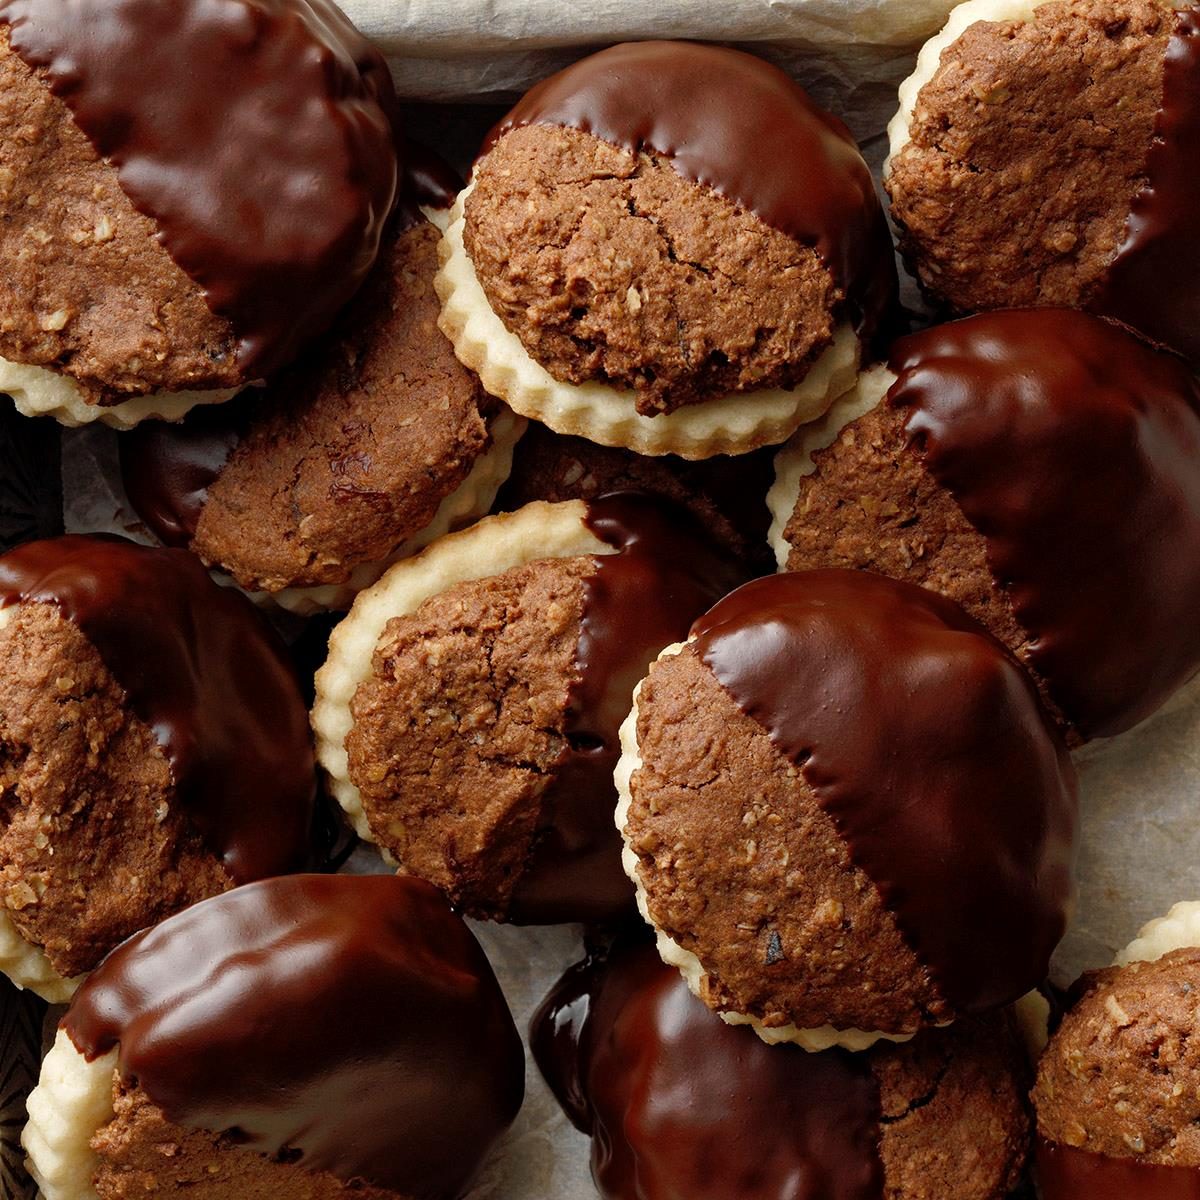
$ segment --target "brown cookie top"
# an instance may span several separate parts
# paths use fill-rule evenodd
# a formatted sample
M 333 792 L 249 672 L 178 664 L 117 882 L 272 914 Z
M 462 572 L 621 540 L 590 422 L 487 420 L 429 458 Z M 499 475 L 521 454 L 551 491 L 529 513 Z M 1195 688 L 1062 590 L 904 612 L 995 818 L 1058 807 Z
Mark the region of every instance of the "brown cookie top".
M 664 156 L 630 152 L 581 130 L 534 124 L 507 132 L 479 163 L 466 207 L 465 245 L 489 303 L 534 359 L 558 379 L 578 385 L 594 379 L 636 393 L 638 411 L 649 416 L 730 393 L 797 384 L 832 341 L 839 296 L 832 275 L 814 248 L 799 243 L 708 188 L 684 179 Z
M 621 866 L 620 840 L 612 818 L 617 799 L 612 777 L 619 754 L 618 732 L 637 682 L 660 649 L 683 635 L 693 618 L 744 578 L 744 568 L 716 548 L 684 511 L 647 495 L 617 492 L 588 503 L 586 526 L 616 553 L 541 560 L 449 588 L 389 622 L 375 651 L 372 673 L 358 688 L 351 707 L 354 723 L 346 740 L 351 780 L 359 789 L 372 831 L 407 869 L 430 879 L 473 915 L 531 922 L 613 919 L 627 914 L 634 894 Z
M 1123 242 L 1134 196 L 1148 183 L 1148 160 L 1163 92 L 1164 58 L 1171 33 L 1171 15 L 1154 0 L 1054 0 L 1038 6 L 1028 20 L 974 23 L 943 53 L 939 70 L 918 96 L 908 145 L 893 159 L 887 184 L 905 255 L 917 276 L 935 297 L 960 312 L 1038 305 L 1082 306 L 1092 299 Z
M 749 584 L 719 604 L 694 627 L 695 642 L 653 666 L 639 702 L 639 757 L 625 834 L 636 854 L 653 924 L 701 960 L 709 1005 L 751 1015 L 767 1025 L 854 1027 L 896 1033 L 1004 1004 L 1037 984 L 1065 927 L 1073 858 L 1075 778 L 1065 749 L 1047 722 L 1032 686 L 1013 658 L 958 607 L 933 593 L 862 572 L 819 571 L 777 576 Z
M 306 711 L 282 643 L 243 595 L 215 585 L 197 559 L 183 551 L 151 549 L 116 538 L 71 536 L 25 545 L 0 557 L 0 609 L 46 606 L 77 628 L 108 671 L 129 712 L 149 729 L 168 767 L 176 803 L 236 883 L 306 868 L 313 859 L 315 773 Z M 70 671 L 62 678 L 41 678 L 41 686 L 55 689 L 72 678 Z
M 496 406 L 473 374 L 459 364 L 437 324 L 438 302 L 431 282 L 437 268 L 438 231 L 418 214 L 394 224 L 373 274 L 326 339 L 264 389 L 249 392 L 232 404 L 196 409 L 181 424 L 145 423 L 120 442 L 123 479 L 132 505 L 155 534 L 167 544 L 187 546 L 208 563 L 230 572 L 243 587 L 270 591 L 345 582 L 357 565 L 381 561 L 429 524 L 443 499 L 458 487 L 490 443 L 489 420 Z
M 677 973 L 661 963 L 652 947 L 623 945 L 606 960 L 583 962 L 566 975 L 535 1016 L 531 1032 L 535 1060 L 574 1123 L 593 1137 L 593 1174 L 602 1195 L 610 1200 L 724 1199 L 735 1194 L 778 1200 L 794 1196 L 797 1178 L 809 1181 L 801 1195 L 853 1200 L 997 1200 L 1015 1184 L 1025 1157 L 1028 1133 L 1021 1048 L 1005 1016 L 967 1021 L 949 1031 L 928 1031 L 908 1045 L 853 1055 L 838 1050 L 809 1055 L 792 1046 L 765 1046 L 751 1031 L 727 1026 L 695 1000 Z
M 771 517 L 765 499 L 774 475 L 772 446 L 741 456 L 719 456 L 695 462 L 674 456 L 649 457 L 621 448 L 601 446 L 579 437 L 560 435 L 535 421 L 515 448 L 511 474 L 499 492 L 494 511 L 513 511 L 532 501 L 590 500 L 614 490 L 636 490 L 659 495 L 689 510 L 718 543 L 746 561 L 755 573 L 769 573 L 775 567 L 766 539 Z
M 1138 963 L 1088 974 L 1077 987 L 1077 997 L 1041 1059 L 1034 1096 L 1040 1134 L 1050 1141 L 1103 1156 L 1181 1167 L 1200 1168 L 1200 1051 L 1195 1038 L 1196 998 L 1200 991 L 1200 949 L 1175 950 L 1156 962 Z
M 845 428 L 832 446 L 814 455 L 816 471 L 802 480 L 796 508 L 785 530 L 791 568 L 859 566 L 932 588 L 962 604 L 1031 669 L 1051 709 L 1080 737 L 1111 736 L 1147 716 L 1200 665 L 1200 644 L 1189 616 L 1200 597 L 1200 484 L 1193 469 L 1200 447 L 1200 390 L 1185 364 L 1110 323 L 1063 309 L 987 314 L 930 330 L 896 343 L 890 365 L 899 374 L 883 405 Z
M 262 378 L 288 363 L 312 336 L 322 331 L 359 286 L 373 263 L 396 194 L 395 97 L 387 65 L 330 0 L 235 0 L 216 6 L 205 0 L 179 0 L 167 11 L 155 0 L 2 0 L 0 17 L 15 53 L 66 106 L 101 158 L 114 165 L 121 189 L 152 224 L 170 258 L 199 286 L 210 309 L 227 321 L 240 379 Z
M 0 284 L 0 353 L 10 360 L 60 371 L 74 380 L 92 403 L 111 404 L 147 392 L 240 386 L 246 377 L 236 358 L 236 339 L 229 321 L 212 313 L 199 286 L 185 274 L 155 237 L 156 225 L 122 191 L 115 166 L 102 159 L 65 106 L 10 47 L 8 27 L 0 23 L 0 127 L 9 132 L 0 141 L 0 252 L 7 266 Z
M 166 1188 L 173 1170 L 195 1174 L 212 1155 L 225 1157 L 223 1171 L 237 1183 L 263 1181 L 275 1196 L 282 1177 L 250 1159 L 249 1151 L 317 1176 L 313 1198 L 341 1190 L 328 1187 L 328 1175 L 348 1184 L 367 1184 L 367 1196 L 456 1197 L 464 1193 L 495 1141 L 514 1119 L 524 1096 L 524 1056 L 519 1036 L 487 958 L 465 925 L 427 883 L 411 878 L 300 875 L 248 885 L 190 909 L 125 943 L 82 985 L 61 1025 L 89 1062 L 117 1049 L 119 1115 L 97 1141 L 106 1173 L 145 1156 L 145 1123 L 161 1129 L 162 1122 L 223 1137 L 188 1139 L 181 1161 L 152 1172 L 152 1188 Z M 197 1193 L 211 1197 L 248 1193 L 228 1190 Z
M 47 604 L 22 604 L 10 609 L 0 629 L 0 766 L 5 784 L 4 826 L 0 841 L 0 900 L 21 936 L 43 949 L 55 970 L 66 979 L 91 969 L 122 940 L 190 904 L 228 889 L 233 880 L 198 832 L 177 795 L 171 765 L 150 724 L 131 711 L 125 691 L 80 628 Z

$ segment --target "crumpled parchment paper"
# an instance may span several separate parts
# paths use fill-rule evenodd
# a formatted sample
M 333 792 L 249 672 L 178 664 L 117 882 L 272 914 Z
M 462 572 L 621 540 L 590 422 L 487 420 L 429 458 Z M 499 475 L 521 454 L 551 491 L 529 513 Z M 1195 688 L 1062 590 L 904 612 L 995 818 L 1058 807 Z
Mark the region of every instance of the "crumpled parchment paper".
M 581 5 L 554 0 L 341 0 L 352 17 L 389 54 L 414 135 L 444 148 L 466 169 L 478 139 L 498 110 L 444 106 L 483 101 L 494 105 L 592 48 L 630 38 L 691 37 L 734 42 L 780 62 L 850 124 L 876 167 L 883 158 L 883 131 L 895 108 L 897 83 L 911 70 L 919 44 L 941 26 L 951 0 L 601 0 Z M 1077 917 L 1055 963 L 1056 980 L 1066 984 L 1085 968 L 1106 965 L 1146 920 L 1162 913 L 1176 900 L 1200 898 L 1200 686 L 1195 684 L 1164 711 L 1136 731 L 1082 753 L 1083 832 Z M 489 1166 L 470 1200 L 594 1200 L 587 1167 L 588 1140 L 568 1126 L 531 1064 L 527 1104 L 500 1153 Z M 123 497 L 116 468 L 116 433 L 97 428 L 65 432 L 64 459 L 69 530 L 137 533 L 137 522 Z M 476 925 L 522 1028 L 558 974 L 582 952 L 579 930 L 568 926 L 541 930 Z M 384 869 L 372 850 L 362 849 L 348 868 L 359 872 Z

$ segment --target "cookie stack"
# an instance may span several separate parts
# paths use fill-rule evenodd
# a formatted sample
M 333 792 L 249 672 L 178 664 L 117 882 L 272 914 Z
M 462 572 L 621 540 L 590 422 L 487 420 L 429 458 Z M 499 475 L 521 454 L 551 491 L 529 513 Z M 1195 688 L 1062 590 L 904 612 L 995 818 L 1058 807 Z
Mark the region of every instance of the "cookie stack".
M 1039 991 L 1073 914 L 1078 805 L 1074 750 L 1144 721 L 1200 670 L 1200 388 L 1194 375 L 1199 15 L 1146 0 L 968 0 L 904 85 L 885 180 L 906 260 L 947 322 L 913 332 L 899 307 L 893 240 L 869 170 L 846 127 L 774 66 L 734 49 L 669 41 L 612 46 L 538 84 L 488 135 L 466 180 L 404 133 L 387 64 L 326 0 L 0 0 L 0 254 L 0 382 L 22 414 L 112 425 L 143 544 L 95 534 L 32 541 L 0 556 L 0 970 L 66 1009 L 32 1097 L 23 1141 L 44 1200 L 104 1200 L 185 1190 L 197 1200 L 461 1200 L 496 1154 L 524 1099 L 524 1051 L 498 978 L 464 920 L 582 926 L 588 955 L 548 996 L 529 1031 L 534 1058 L 570 1120 L 592 1138 L 595 1188 L 609 1200 L 1004 1200 L 1037 1170 L 1045 1197 L 1192 1196 L 1200 1187 L 1191 993 L 1200 983 L 1200 917 L 1184 905 L 1057 1007 L 1052 1041 Z M 329 808 L 379 851 L 388 874 L 346 875 Z M 281 612 L 313 620 L 289 655 Z M 296 667 L 321 643 L 311 689 Z

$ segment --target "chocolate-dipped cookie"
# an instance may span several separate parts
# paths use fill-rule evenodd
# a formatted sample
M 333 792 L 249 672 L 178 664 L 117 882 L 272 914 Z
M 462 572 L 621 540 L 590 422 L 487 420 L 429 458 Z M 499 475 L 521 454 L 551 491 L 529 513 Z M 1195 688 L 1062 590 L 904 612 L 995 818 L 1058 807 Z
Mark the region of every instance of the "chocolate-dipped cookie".
M 303 701 L 282 643 L 243 596 L 214 584 L 196 558 L 182 551 L 145 548 L 120 539 L 72 536 L 25 545 L 0 557 L 0 757 L 4 778 L 4 821 L 0 844 L 0 971 L 54 1001 L 68 997 L 78 980 L 123 939 L 191 903 L 255 879 L 307 868 L 314 858 L 314 767 Z
M 684 635 L 692 620 L 745 577 L 744 567 L 709 541 L 684 510 L 636 493 L 618 493 L 589 502 L 534 503 L 440 540 L 416 557 L 393 566 L 377 585 L 362 594 L 330 639 L 329 659 L 318 675 L 313 720 L 320 759 L 336 796 L 363 838 L 377 843 L 408 872 L 429 879 L 470 915 L 532 923 L 614 919 L 632 910 L 633 900 L 612 818 L 617 798 L 611 777 L 619 753 L 618 731 L 635 684 L 661 648 Z
M 592 1174 L 603 1200 L 795 1200 L 1004 1200 L 1020 1176 L 1029 1145 L 1028 1060 L 1011 1018 L 1003 1012 L 961 1022 L 948 1031 L 927 1031 L 905 1046 L 881 1046 L 857 1056 L 838 1049 L 807 1055 L 795 1047 L 767 1047 L 748 1030 L 731 1028 L 706 1009 L 649 946 L 621 945 L 609 957 L 584 962 L 565 975 L 534 1017 L 530 1036 L 536 1061 L 573 1123 L 592 1138 Z
M 1200 633 L 1193 618 L 1200 599 L 1200 388 L 1185 362 L 1110 322 L 1065 309 L 984 314 L 916 334 L 895 344 L 887 369 L 871 370 L 822 423 L 802 433 L 780 453 L 772 499 L 776 553 L 783 568 L 862 567 L 932 588 L 960 602 L 1030 668 L 1049 706 L 1077 740 L 1118 734 L 1150 714 L 1200 667 Z
M 521 1106 L 525 1082 L 522 1044 L 496 979 L 478 943 L 430 885 L 407 877 L 301 876 L 252 884 L 197 905 L 120 946 L 76 994 L 31 1097 L 24 1143 L 45 1200 L 115 1200 L 137 1194 L 186 1194 L 200 1200 L 458 1200 Z
M 661 496 L 688 509 L 718 542 L 747 563 L 755 574 L 769 573 L 775 565 L 767 540 L 771 516 L 765 499 L 773 478 L 773 449 L 769 447 L 741 456 L 720 456 L 693 462 L 674 456 L 647 457 L 622 448 L 602 446 L 582 438 L 557 434 L 541 423 L 532 423 L 514 450 L 511 473 L 496 497 L 495 512 L 511 512 L 533 501 L 559 502 L 574 499 L 590 500 L 612 491 L 637 490 Z
M 1087 974 L 1073 988 L 1073 1003 L 1041 1058 L 1034 1098 L 1038 1133 L 1037 1164 L 1041 1196 L 1046 1200 L 1187 1200 L 1200 1195 L 1200 1052 L 1197 1048 L 1196 994 L 1200 993 L 1200 904 L 1177 904 L 1168 916 L 1147 926 L 1138 939 L 1119 956 L 1117 967 Z
M 0 5 L 0 257 L 0 385 L 27 414 L 50 413 L 68 425 L 100 420 L 124 428 L 152 415 L 176 419 L 196 403 L 220 401 L 288 364 L 354 294 L 374 262 L 396 191 L 395 98 L 386 63 L 329 0 L 67 0 L 4 0 Z
M 389 564 L 487 512 L 510 466 L 512 450 L 526 423 L 485 393 L 474 374 L 460 364 L 437 324 L 439 305 L 431 283 L 437 268 L 438 221 L 453 201 L 458 181 L 436 156 L 409 143 L 404 188 L 375 269 L 328 336 L 263 389 L 254 389 L 229 405 L 196 410 L 182 424 L 146 423 L 121 441 L 122 474 L 130 502 L 155 535 L 168 544 L 185 546 L 249 590 L 267 593 L 278 604 L 301 613 L 348 607 L 356 592 L 376 581 Z
M 621 733 L 623 753 L 615 776 L 623 798 L 616 817 L 625 842 L 625 863 L 665 960 L 679 967 L 696 993 L 729 1022 L 752 1024 L 762 1037 L 819 1050 L 837 1044 L 856 1049 L 1010 1003 L 1040 983 L 1069 916 L 1076 816 L 1076 779 L 1068 754 L 1018 661 L 957 605 L 927 590 L 864 572 L 818 571 L 778 575 L 746 584 L 695 623 L 689 642 L 666 649 L 641 685 Z
M 1197 309 L 1200 302 L 1200 245 L 1196 225 L 1200 191 L 1194 166 L 1200 147 L 1200 5 L 1157 0 L 969 0 L 952 13 L 947 28 L 923 49 L 915 74 L 900 88 L 901 108 L 890 129 L 891 155 L 885 177 L 908 265 L 932 297 L 959 312 L 1027 306 L 1077 306 L 1120 319 L 1200 363 Z
M 703 458 L 778 442 L 844 392 L 863 348 L 893 300 L 895 281 L 890 240 L 868 169 L 843 123 L 817 108 L 799 86 L 775 67 L 736 50 L 694 43 L 650 42 L 611 47 L 553 76 L 529 92 L 490 135 L 447 231 L 439 280 L 444 327 L 462 360 L 515 409 L 562 432 L 645 453 Z M 762 130 L 769 130 L 773 148 L 764 152 Z

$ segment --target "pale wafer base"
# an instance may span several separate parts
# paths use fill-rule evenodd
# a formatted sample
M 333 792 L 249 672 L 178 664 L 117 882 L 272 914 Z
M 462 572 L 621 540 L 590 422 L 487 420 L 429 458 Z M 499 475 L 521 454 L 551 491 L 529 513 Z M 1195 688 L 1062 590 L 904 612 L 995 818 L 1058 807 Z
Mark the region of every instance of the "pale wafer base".
M 69 377 L 42 367 L 16 363 L 0 358 L 0 392 L 10 395 L 18 411 L 27 416 L 50 416 L 66 427 L 78 427 L 98 422 L 119 430 L 129 430 L 144 420 L 155 419 L 177 422 L 193 408 L 201 405 L 222 403 L 236 396 L 243 388 L 164 393 L 135 397 L 111 406 L 102 406 L 88 403 L 80 389 Z
M 424 601 L 461 583 L 493 576 L 538 560 L 613 553 L 615 549 L 603 542 L 586 527 L 587 505 L 581 500 L 558 503 L 534 502 L 513 513 L 488 517 L 463 531 L 445 536 L 414 557 L 393 565 L 376 584 L 358 595 L 350 612 L 331 634 L 327 662 L 316 674 L 316 698 L 312 714 L 318 761 L 329 779 L 332 792 L 363 841 L 374 842 L 358 788 L 350 779 L 345 741 L 353 725 L 351 704 L 358 687 L 371 676 L 375 650 L 389 620 L 414 612 Z
M 641 688 L 640 683 L 634 693 L 632 710 L 620 730 L 621 754 L 614 775 L 619 798 L 615 818 L 623 843 L 623 867 L 635 887 L 639 909 L 646 922 L 655 930 L 658 951 L 664 962 L 677 968 L 694 994 L 701 998 L 706 973 L 700 959 L 692 952 L 682 947 L 655 924 L 649 913 L 648 897 L 639 868 L 639 859 L 630 842 L 627 829 L 632 800 L 632 776 L 642 766 L 637 738 L 638 704 Z M 722 1011 L 717 1014 L 729 1025 L 749 1025 L 762 1041 L 772 1044 L 790 1043 L 810 1052 L 820 1052 L 837 1046 L 854 1051 L 865 1050 L 882 1041 L 901 1043 L 911 1040 L 912 1035 L 897 1035 L 853 1029 L 839 1030 L 830 1025 L 805 1030 L 794 1025 L 770 1028 L 753 1016 L 731 1011 Z M 677 643 L 665 649 L 659 656 L 659 661 L 677 655 L 686 643 Z
M 1200 902 L 1193 901 L 1176 903 L 1166 916 L 1151 921 L 1142 928 L 1137 938 L 1118 954 L 1115 965 L 1125 966 L 1131 963 L 1156 961 L 1174 950 L 1200 947 Z
M 837 327 L 832 345 L 818 358 L 806 378 L 792 390 L 769 389 L 717 398 L 650 418 L 637 413 L 634 393 L 593 382 L 575 385 L 559 381 L 534 360 L 490 306 L 464 245 L 464 204 L 474 186 L 472 182 L 457 199 L 439 249 L 442 267 L 434 282 L 443 306 L 440 324 L 462 362 L 479 375 L 486 389 L 523 415 L 538 420 L 559 433 L 580 436 L 602 445 L 624 447 L 645 455 L 673 454 L 690 459 L 703 459 L 719 454 L 740 454 L 785 440 L 799 426 L 820 416 L 836 398 L 853 385 L 860 358 L 860 341 L 848 323 Z
M 98 1159 L 89 1144 L 96 1132 L 114 1117 L 113 1086 L 117 1063 L 117 1050 L 89 1063 L 61 1028 L 42 1066 L 39 1082 L 28 1098 L 28 1122 L 21 1137 L 29 1171 L 45 1200 L 97 1200 L 93 1182 Z
M 980 22 L 1000 22 L 1014 20 L 1027 20 L 1046 0 L 966 0 L 952 10 L 944 28 L 923 46 L 919 54 L 915 70 L 899 87 L 899 110 L 888 125 L 889 154 L 884 164 L 883 173 L 885 181 L 890 172 L 891 162 L 910 141 L 911 126 L 920 92 L 935 76 L 940 65 L 942 54 L 971 26 Z
M 529 423 L 506 408 L 493 422 L 491 430 L 492 444 L 476 461 L 459 487 L 444 498 L 429 524 L 404 542 L 385 560 L 360 564 L 344 583 L 290 588 L 273 593 L 263 592 L 248 593 L 255 602 L 280 608 L 302 617 L 349 608 L 357 594 L 376 582 L 390 566 L 414 555 L 439 538 L 474 522 L 488 513 L 500 488 L 511 473 L 514 450 Z M 233 585 L 233 579 L 222 574 L 218 582 Z
M 815 471 L 814 454 L 832 445 L 844 428 L 880 404 L 896 377 L 886 367 L 875 366 L 862 373 L 853 389 L 837 400 L 822 419 L 802 428 L 780 449 L 775 459 L 775 480 L 766 500 L 772 519 L 769 534 L 769 541 L 780 570 L 785 570 L 791 547 L 783 535 L 795 509 L 803 479 Z

